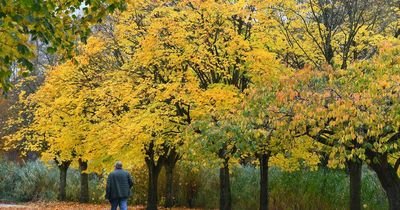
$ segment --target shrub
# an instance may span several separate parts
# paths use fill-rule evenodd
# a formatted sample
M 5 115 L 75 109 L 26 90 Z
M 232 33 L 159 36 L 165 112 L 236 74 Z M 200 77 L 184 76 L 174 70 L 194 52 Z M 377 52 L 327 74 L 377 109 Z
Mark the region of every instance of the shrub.
M 276 168 L 270 168 L 269 176 L 270 209 L 276 210 L 293 209 L 304 209 L 313 210 L 322 209 L 327 210 L 348 209 L 349 181 L 348 175 L 343 170 L 334 170 L 322 169 L 312 172 L 305 170 L 290 173 L 282 171 Z M 59 172 L 57 167 L 53 166 L 48 167 L 39 161 L 28 162 L 20 165 L 12 162 L 0 160 L 0 200 L 17 201 L 34 201 L 39 200 L 52 201 L 57 199 L 59 182 Z M 197 168 L 193 170 L 192 166 L 180 163 L 176 168 L 175 173 L 174 188 L 176 205 L 181 206 L 211 209 L 218 208 L 219 198 L 219 169 Z M 233 209 L 243 210 L 258 209 L 259 201 L 259 169 L 251 166 L 238 166 L 232 168 L 231 179 L 232 203 Z M 362 182 L 362 201 L 365 209 L 387 209 L 388 205 L 386 197 L 375 174 L 364 166 Z M 138 168 L 131 172 L 135 183 L 132 196 L 129 200 L 130 204 L 145 204 L 147 193 L 147 170 L 143 168 Z M 89 189 L 92 203 L 106 202 L 104 198 L 105 190 L 105 177 L 90 173 Z M 78 201 L 80 190 L 80 176 L 79 171 L 69 168 L 67 176 L 67 200 Z M 159 179 L 159 195 L 160 205 L 165 200 L 163 196 L 165 191 L 165 174 L 163 170 Z
M 28 162 L 24 165 L 20 166 L 14 163 L 2 161 L 4 162 L 1 164 L 0 173 L 0 195 L 3 200 L 22 201 L 51 200 L 55 200 L 57 197 L 57 181 L 58 179 L 56 171 L 47 169 L 41 162 L 37 161 L 32 162 Z

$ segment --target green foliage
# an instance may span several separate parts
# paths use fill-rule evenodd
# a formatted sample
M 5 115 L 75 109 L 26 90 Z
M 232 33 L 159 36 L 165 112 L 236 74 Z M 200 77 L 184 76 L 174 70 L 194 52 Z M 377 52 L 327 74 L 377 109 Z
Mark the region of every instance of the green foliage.
M 20 166 L 14 163 L 2 161 L 0 168 L 0 199 L 3 200 L 24 201 L 41 200 L 54 200 L 57 198 L 58 174 L 56 170 L 49 169 L 39 161 L 32 162 L 28 162 L 24 165 Z
M 278 209 L 307 209 L 311 210 L 316 209 L 348 209 L 348 199 L 349 179 L 345 172 L 341 170 L 334 170 L 322 169 L 314 172 L 304 171 L 299 171 L 292 173 L 287 173 L 274 169 L 270 171 L 271 177 L 271 201 L 273 206 Z M 380 186 L 375 174 L 374 174 L 366 168 L 363 169 L 362 188 L 362 204 L 369 209 L 387 209 L 387 204 L 384 192 Z
M 259 179 L 259 172 L 258 168 L 250 167 L 235 167 L 232 172 L 232 176 L 231 180 L 232 184 L 231 188 L 232 190 L 232 196 L 234 209 L 259 209 L 259 189 L 260 185 L 259 184 L 260 180 Z
M 89 184 L 90 202 L 93 203 L 102 203 L 106 200 L 104 200 L 105 194 L 105 180 L 98 176 L 98 175 L 92 173 L 90 174 L 89 175 Z M 66 197 L 66 200 L 73 201 L 79 201 L 80 199 L 80 174 L 78 170 L 70 169 L 69 169 L 67 173 Z M 57 172 L 55 173 L 59 173 L 58 169 L 54 167 L 50 170 Z M 58 180 L 56 184 L 58 188 Z M 58 190 L 54 193 L 58 194 Z
M 94 23 L 101 22 L 102 18 L 116 9 L 124 9 L 125 5 L 124 1 L 114 0 L 109 1 L 101 0 L 72 0 L 49 1 L 41 0 L 22 0 L 18 1 L 8 0 L 1 0 L 0 5 L 0 91 L 7 92 L 11 85 L 9 79 L 14 68 L 26 70 L 33 70 L 33 65 L 31 61 L 35 56 L 36 49 L 32 42 L 39 41 L 49 46 L 47 52 L 51 54 L 56 52 L 65 57 L 72 57 L 75 53 L 75 45 L 79 39 L 85 42 L 90 33 L 90 26 Z M 22 73 L 25 71 L 17 71 Z
M 348 209 L 348 197 L 349 181 L 348 176 L 343 170 L 333 170 L 323 169 L 312 172 L 304 170 L 293 172 L 285 172 L 276 168 L 271 168 L 269 172 L 270 176 L 269 184 L 270 189 L 271 209 L 302 209 L 315 210 L 319 209 L 330 210 Z M 207 209 L 218 208 L 219 193 L 217 189 L 219 185 L 219 177 L 217 168 L 212 170 L 204 168 L 195 172 L 183 170 L 183 166 L 181 165 L 177 170 L 176 197 L 178 206 L 188 206 L 187 189 L 184 187 L 190 185 L 190 182 L 196 182 L 192 190 L 196 191 L 194 201 L 194 207 Z M 244 167 L 241 166 L 232 168 L 231 185 L 233 201 L 232 205 L 233 209 L 248 210 L 259 208 L 259 169 L 251 166 Z M 362 205 L 366 205 L 366 209 L 387 209 L 386 196 L 380 185 L 376 175 L 365 167 L 363 168 L 362 189 Z M 161 175 L 160 183 L 163 187 L 164 181 Z

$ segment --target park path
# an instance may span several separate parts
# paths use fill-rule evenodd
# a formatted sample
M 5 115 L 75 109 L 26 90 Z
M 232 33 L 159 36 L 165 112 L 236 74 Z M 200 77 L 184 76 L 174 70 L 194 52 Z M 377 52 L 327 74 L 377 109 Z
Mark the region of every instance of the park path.
M 0 204 L 0 209 L 25 209 L 25 210 L 29 209 L 29 206 L 22 205 L 10 204 Z
M 48 203 L 42 202 L 41 203 L 37 203 L 15 204 L 10 204 L 6 203 L 0 204 L 0 210 L 54 210 L 108 210 L 109 206 L 105 204 L 98 205 L 96 204 L 83 204 L 71 202 L 54 202 Z M 130 206 L 129 209 L 136 210 L 141 210 L 144 208 L 140 207 L 136 207 Z
M 109 205 L 107 204 L 84 204 L 72 202 L 39 202 L 37 203 L 28 203 L 18 204 L 4 203 L 0 203 L 0 210 L 109 210 Z M 142 206 L 129 206 L 128 209 L 131 210 L 143 210 L 146 209 Z M 183 208 L 174 208 L 170 210 L 187 210 L 189 209 Z M 162 210 L 166 208 L 158 208 Z M 190 209 L 193 210 L 195 209 Z

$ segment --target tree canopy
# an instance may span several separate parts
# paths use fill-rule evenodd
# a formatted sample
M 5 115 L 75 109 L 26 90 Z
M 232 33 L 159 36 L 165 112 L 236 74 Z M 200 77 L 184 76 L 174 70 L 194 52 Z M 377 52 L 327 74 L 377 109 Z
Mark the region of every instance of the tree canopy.
M 42 42 L 46 44 L 48 53 L 56 53 L 70 59 L 75 53 L 75 43 L 80 40 L 84 41 L 89 37 L 91 24 L 99 22 L 109 13 L 117 9 L 123 9 L 125 5 L 122 1 L 108 1 L 103 0 L 85 1 L 80 0 L 70 1 L 46 1 L 42 0 L 38 1 L 28 0 L 15 1 L 11 0 L 2 0 L 0 3 L 0 35 L 2 40 L 0 43 L 0 90 L 6 93 L 11 86 L 10 77 L 14 74 L 18 74 L 27 75 L 29 71 L 33 70 L 32 59 L 37 56 L 35 42 Z
M 8 89 L 13 68 L 20 72 L 33 68 L 30 59 L 35 56 L 32 41 L 45 42 L 48 52 L 63 55 L 65 59 L 47 68 L 43 84 L 29 94 L 21 90 L 18 115 L 8 121 L 9 126 L 20 129 L 5 138 L 7 148 L 38 152 L 43 160 L 56 162 L 65 173 L 70 164 L 78 163 L 82 174 L 110 172 L 113 161 L 122 160 L 129 168 L 146 167 L 148 174 L 148 210 L 158 209 L 157 181 L 162 167 L 166 168 L 168 179 L 172 183 L 174 166 L 182 159 L 207 167 L 218 167 L 220 174 L 220 209 L 231 210 L 230 181 L 230 166 L 251 164 L 260 168 L 260 210 L 268 209 L 268 172 L 270 165 L 290 172 L 305 169 L 316 170 L 321 167 L 349 170 L 352 199 L 351 209 L 360 209 L 358 181 L 360 181 L 362 164 L 366 164 L 375 171 L 388 196 L 391 209 L 400 209 L 399 147 L 400 133 L 400 108 L 398 20 L 398 5 L 389 0 L 376 2 L 369 0 L 345 1 L 310 0 L 306 1 L 253 0 L 223 1 L 208 0 L 156 1 L 129 1 L 125 4 L 118 1 L 70 1 L 55 3 L 44 1 L 25 1 L 8 3 L 0 1 L 5 7 L 0 8 L 0 35 L 10 42 L 1 44 L 0 58 L 4 61 L 0 67 L 3 91 Z M 171 208 L 173 196 L 169 193 L 166 204 Z

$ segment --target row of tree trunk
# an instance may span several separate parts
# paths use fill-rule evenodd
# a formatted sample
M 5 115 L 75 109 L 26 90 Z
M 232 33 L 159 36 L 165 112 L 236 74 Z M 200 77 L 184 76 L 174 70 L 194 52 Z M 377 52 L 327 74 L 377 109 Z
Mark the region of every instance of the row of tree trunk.
M 175 202 L 173 191 L 174 169 L 177 161 L 172 159 L 167 158 L 165 162 L 163 163 L 159 163 L 155 164 L 149 163 L 147 165 L 149 170 L 148 181 L 148 194 L 147 209 L 150 210 L 156 210 L 158 205 L 158 178 L 161 171 L 162 166 L 164 166 L 166 171 L 166 193 L 165 198 L 166 196 L 165 205 L 163 205 L 167 208 L 170 208 L 174 206 Z
M 83 161 L 79 158 L 80 179 L 80 202 L 84 203 L 88 203 L 90 199 L 89 196 L 89 186 L 88 173 L 86 173 L 86 172 L 88 165 L 87 161 Z M 66 161 L 58 162 L 56 161 L 58 165 L 60 175 L 59 196 L 59 200 L 64 201 L 66 200 L 66 192 L 67 176 L 67 172 L 69 167 L 71 163 L 71 161 Z
M 166 157 L 161 157 L 155 160 L 155 153 L 152 144 L 149 150 L 147 151 L 148 155 L 145 160 L 149 171 L 148 176 L 148 191 L 147 210 L 156 210 L 158 205 L 158 179 L 162 166 L 165 166 L 167 179 L 166 184 L 166 200 L 165 207 L 169 208 L 174 206 L 173 184 L 174 176 L 174 170 L 176 163 L 180 159 L 180 155 L 174 150 L 171 150 Z M 79 158 L 80 182 L 80 202 L 84 203 L 88 203 L 90 199 L 89 196 L 89 185 L 88 174 L 86 172 L 88 165 L 87 161 L 83 161 Z M 60 175 L 59 196 L 59 200 L 63 201 L 66 200 L 67 171 L 72 161 L 63 161 L 59 162 L 55 160 L 58 165 Z
M 170 208 L 174 206 L 173 184 L 174 176 L 174 170 L 177 162 L 181 157 L 179 153 L 173 148 L 167 148 L 167 153 L 156 158 L 156 153 L 154 149 L 154 144 L 150 143 L 145 149 L 146 155 L 145 161 L 148 169 L 148 193 L 147 210 L 157 210 L 158 202 L 158 178 L 162 168 L 164 165 L 166 172 L 166 196 L 165 207 Z
M 220 210 L 232 210 L 232 201 L 230 183 L 229 162 L 229 158 L 225 158 L 222 166 L 220 169 Z M 260 210 L 268 210 L 269 203 L 268 188 L 268 182 L 269 176 L 268 178 L 269 162 L 270 154 L 268 153 L 257 155 L 260 165 L 260 203 Z
M 162 166 L 165 166 L 166 172 L 166 200 L 165 207 L 169 208 L 174 206 L 173 186 L 174 174 L 174 170 L 176 163 L 179 159 L 179 155 L 175 151 L 167 155 L 165 159 L 151 160 L 147 160 L 149 172 L 148 195 L 148 210 L 156 210 L 158 203 L 157 195 L 158 191 L 157 187 L 158 179 Z M 369 164 L 370 168 L 375 171 L 381 184 L 387 195 L 389 203 L 390 210 L 400 210 L 400 180 L 395 167 L 390 164 L 387 157 L 381 155 L 379 161 Z M 350 183 L 350 210 L 361 210 L 361 191 L 362 169 L 362 162 L 361 161 L 349 161 L 347 165 L 349 173 Z M 220 170 L 220 210 L 232 210 L 232 201 L 230 184 L 229 163 L 229 158 L 226 158 Z M 268 196 L 268 177 L 269 161 L 270 155 L 266 154 L 258 155 L 260 166 L 260 210 L 268 210 L 269 201 Z M 89 185 L 88 174 L 84 172 L 87 170 L 88 165 L 86 161 L 79 160 L 79 168 L 81 172 L 80 183 L 80 202 L 86 203 L 89 202 Z M 66 189 L 67 171 L 72 161 L 63 161 L 58 164 L 60 175 L 59 200 L 66 200 Z
M 388 197 L 389 207 L 390 210 L 400 210 L 400 179 L 397 173 L 397 169 L 388 162 L 387 155 L 379 156 L 380 160 L 368 165 L 377 175 L 380 182 Z M 349 173 L 350 185 L 350 205 L 349 203 L 350 210 L 361 210 L 361 194 L 362 172 L 362 160 L 356 160 L 354 161 L 348 161 L 347 165 Z M 269 210 L 268 187 L 268 179 L 269 161 L 270 155 L 266 154 L 258 155 L 258 159 L 260 164 L 260 210 Z M 226 161 L 220 169 L 220 210 L 231 210 L 231 202 L 232 202 L 230 193 L 229 172 L 229 167 Z

